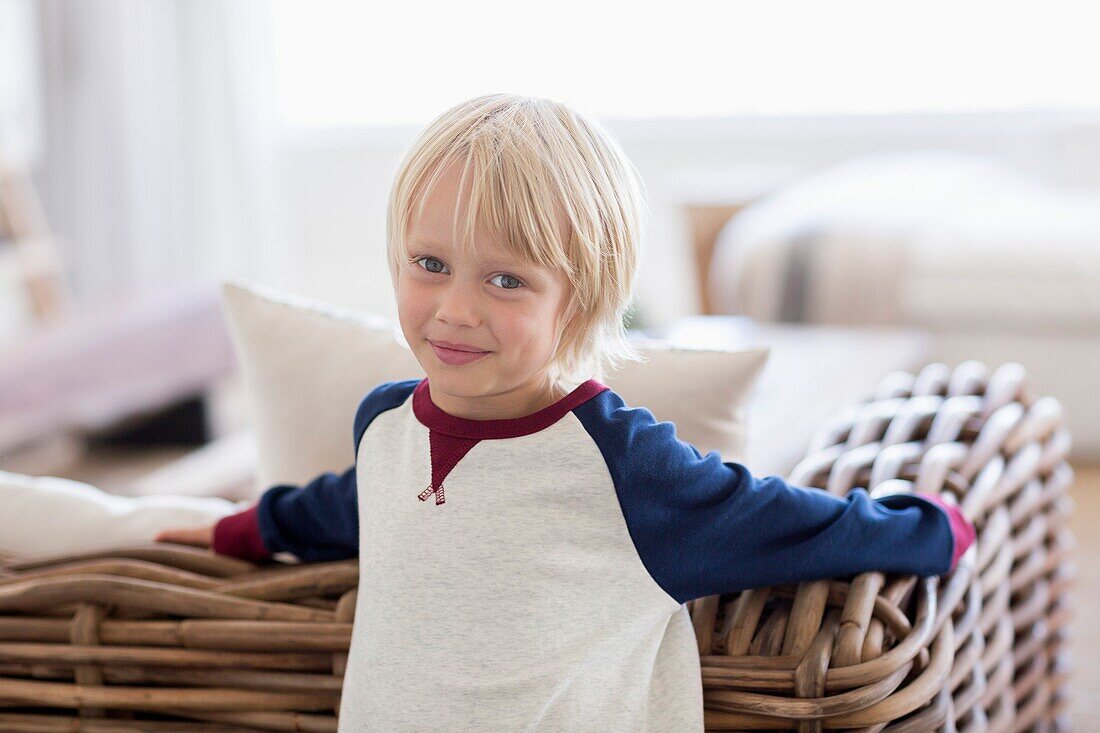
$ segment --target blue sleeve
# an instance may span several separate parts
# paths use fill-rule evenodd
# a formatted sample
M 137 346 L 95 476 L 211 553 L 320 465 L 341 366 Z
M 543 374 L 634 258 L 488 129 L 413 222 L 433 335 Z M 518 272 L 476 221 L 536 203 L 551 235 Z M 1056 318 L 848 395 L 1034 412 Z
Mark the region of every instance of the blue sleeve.
M 658 422 L 647 408 L 627 408 L 618 395 L 609 389 L 574 410 L 601 451 L 608 466 L 629 532 L 641 559 L 655 581 L 680 603 L 703 596 L 809 580 L 843 577 L 871 570 L 926 576 L 948 573 L 955 541 L 947 514 L 937 505 L 912 494 L 896 494 L 872 500 L 864 488 L 857 488 L 842 498 L 818 489 L 791 485 L 778 476 L 754 477 L 744 465 L 722 461 L 717 451 L 704 456 L 693 446 L 678 439 L 672 422 Z
M 263 493 L 256 507 L 259 534 L 268 552 L 290 552 L 304 562 L 327 561 L 357 557 L 359 545 L 358 499 L 356 481 L 356 468 L 354 464 L 342 473 L 325 472 L 303 486 L 275 485 Z M 385 382 L 372 390 L 359 404 L 354 423 L 354 447 L 356 456 L 363 435 L 372 421 L 381 413 L 404 403 L 420 379 Z
M 293 485 L 274 485 L 262 494 L 257 507 L 257 517 L 260 535 L 264 545 L 272 552 L 290 552 L 304 562 L 328 561 L 356 557 L 358 552 L 358 526 L 356 480 L 356 469 L 354 464 L 340 475 L 327 471 L 301 487 Z

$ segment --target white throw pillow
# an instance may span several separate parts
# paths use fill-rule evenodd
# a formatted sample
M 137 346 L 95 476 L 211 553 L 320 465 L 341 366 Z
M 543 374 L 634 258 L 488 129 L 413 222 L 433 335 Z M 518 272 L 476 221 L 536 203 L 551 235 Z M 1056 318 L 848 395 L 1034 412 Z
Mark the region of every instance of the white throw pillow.
M 43 556 L 94 551 L 136 543 L 152 542 L 158 533 L 166 529 L 211 525 L 224 516 L 246 509 L 252 500 L 234 502 L 223 498 L 161 495 L 134 497 L 112 495 L 88 484 L 64 478 L 45 476 L 37 477 L 0 470 L 0 554 L 20 557 Z
M 424 377 L 423 371 L 401 336 L 399 327 L 382 317 L 324 303 L 249 283 L 235 281 L 223 283 L 223 300 L 253 416 L 259 454 L 258 484 L 261 489 L 279 483 L 303 484 L 324 471 L 342 471 L 354 462 L 353 417 L 362 398 L 382 381 Z M 629 362 L 600 380 L 621 395 L 627 405 L 648 407 L 658 419 L 675 423 L 678 437 L 706 453 L 715 449 L 726 461 L 743 461 L 744 406 L 769 356 L 767 347 L 738 351 L 673 348 L 661 341 L 644 340 L 639 343 L 648 362 Z

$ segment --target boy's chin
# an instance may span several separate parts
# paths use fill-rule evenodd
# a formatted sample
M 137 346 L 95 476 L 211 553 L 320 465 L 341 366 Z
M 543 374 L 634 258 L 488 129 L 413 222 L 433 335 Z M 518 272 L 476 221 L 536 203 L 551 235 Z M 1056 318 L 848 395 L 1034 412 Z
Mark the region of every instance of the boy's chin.
M 425 371 L 430 383 L 454 396 L 461 397 L 473 397 L 482 395 L 487 387 L 491 386 L 491 380 L 488 375 L 477 368 L 478 365 L 453 366 L 444 364 L 435 364 Z

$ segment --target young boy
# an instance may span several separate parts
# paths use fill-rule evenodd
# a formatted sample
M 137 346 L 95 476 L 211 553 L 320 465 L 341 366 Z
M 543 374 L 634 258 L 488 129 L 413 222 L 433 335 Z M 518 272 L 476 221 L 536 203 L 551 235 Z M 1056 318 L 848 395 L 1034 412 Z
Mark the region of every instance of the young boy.
M 974 539 L 974 529 L 957 508 L 930 496 L 893 495 L 873 500 L 860 488 L 845 498 L 764 477 L 678 440 L 672 423 L 658 422 L 646 408 L 631 408 L 597 379 L 603 363 L 636 357 L 625 335 L 622 317 L 632 295 L 643 208 L 642 185 L 620 146 L 602 126 L 553 101 L 499 94 L 476 98 L 446 111 L 420 134 L 397 173 L 388 210 L 388 249 L 402 332 L 428 378 L 383 383 L 364 396 L 353 424 L 357 460 L 344 474 L 324 473 L 305 486 L 269 487 L 255 506 L 205 529 L 164 533 L 159 539 L 211 545 L 216 552 L 258 560 L 284 550 L 307 562 L 359 557 L 362 572 L 339 718 L 339 731 L 703 731 L 703 711 L 699 656 L 685 601 L 711 594 L 873 570 L 924 575 L 949 573 Z

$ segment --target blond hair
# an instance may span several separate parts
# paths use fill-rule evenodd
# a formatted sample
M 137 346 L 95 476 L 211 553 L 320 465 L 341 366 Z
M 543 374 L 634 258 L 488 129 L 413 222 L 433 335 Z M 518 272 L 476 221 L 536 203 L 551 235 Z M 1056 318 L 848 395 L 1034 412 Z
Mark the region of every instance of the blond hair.
M 558 342 L 549 366 L 553 379 L 576 383 L 590 376 L 602 379 L 605 365 L 616 369 L 622 360 L 644 358 L 629 341 L 623 319 L 631 304 L 646 207 L 642 180 L 613 135 L 602 124 L 552 100 L 508 94 L 489 94 L 465 101 L 437 116 L 417 137 L 396 171 L 387 211 L 387 252 L 394 285 L 407 256 L 406 233 L 414 205 L 419 216 L 430 191 L 444 171 L 457 162 L 464 166 L 458 190 L 464 192 L 468 176 L 471 183 L 467 219 L 460 240 L 467 253 L 472 251 L 473 232 L 479 224 L 500 238 L 513 255 L 543 267 L 566 271 L 572 289 Z M 459 206 L 456 210 L 451 233 L 457 233 Z

